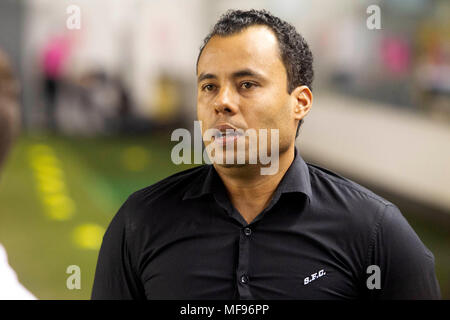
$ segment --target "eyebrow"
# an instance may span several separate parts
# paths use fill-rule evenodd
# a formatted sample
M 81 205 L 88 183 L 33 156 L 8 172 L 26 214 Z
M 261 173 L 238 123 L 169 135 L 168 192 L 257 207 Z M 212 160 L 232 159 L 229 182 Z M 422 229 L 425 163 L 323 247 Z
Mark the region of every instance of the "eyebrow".
M 258 72 L 250 69 L 241 69 L 243 70 L 239 70 L 232 73 L 232 78 L 237 78 L 247 76 L 258 78 L 262 80 L 263 78 L 264 80 L 264 76 Z M 215 74 L 207 73 L 201 73 L 198 78 L 198 83 L 199 83 L 204 80 L 209 79 L 217 79 L 217 77 Z

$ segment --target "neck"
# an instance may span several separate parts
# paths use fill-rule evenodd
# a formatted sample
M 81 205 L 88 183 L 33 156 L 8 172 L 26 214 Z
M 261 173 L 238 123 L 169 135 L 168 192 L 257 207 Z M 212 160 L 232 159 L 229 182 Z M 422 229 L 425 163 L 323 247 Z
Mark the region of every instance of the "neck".
M 215 169 L 221 178 L 227 190 L 229 198 L 234 206 L 241 214 L 248 223 L 256 217 L 269 203 L 278 185 L 294 159 L 294 144 L 286 151 L 279 154 L 279 164 L 278 171 L 272 175 L 261 175 L 261 165 L 246 165 L 238 167 L 225 167 L 214 164 Z

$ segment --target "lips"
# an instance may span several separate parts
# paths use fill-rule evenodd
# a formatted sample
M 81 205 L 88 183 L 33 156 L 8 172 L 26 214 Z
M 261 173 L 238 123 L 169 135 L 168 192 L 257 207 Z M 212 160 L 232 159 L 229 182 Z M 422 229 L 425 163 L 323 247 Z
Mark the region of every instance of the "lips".
M 238 129 L 233 126 L 228 124 L 219 124 L 221 125 L 217 125 L 213 128 L 220 130 L 218 131 L 225 132 L 227 130 L 236 130 Z
M 223 124 L 215 126 L 216 127 L 213 128 L 218 130 L 214 136 L 215 141 L 216 141 L 221 144 L 226 144 L 232 142 L 233 142 L 239 137 L 243 135 L 243 131 L 244 130 L 235 128 L 235 127 L 228 124 Z

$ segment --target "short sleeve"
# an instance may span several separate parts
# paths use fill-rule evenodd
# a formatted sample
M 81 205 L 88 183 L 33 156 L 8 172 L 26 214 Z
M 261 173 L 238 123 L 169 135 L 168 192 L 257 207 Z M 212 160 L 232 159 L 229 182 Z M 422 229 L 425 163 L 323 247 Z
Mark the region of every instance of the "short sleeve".
M 127 223 L 126 221 L 127 213 L 130 209 L 130 198 L 122 206 L 113 218 L 104 235 L 98 258 L 91 298 L 93 300 L 129 300 L 133 299 L 140 300 L 144 300 L 145 296 L 139 276 L 133 267 L 131 249 L 127 240 Z
M 379 267 L 381 283 L 381 289 L 371 289 L 370 296 L 376 299 L 406 299 L 410 300 L 419 299 L 440 299 L 441 295 L 439 286 L 435 272 L 435 260 L 433 255 L 422 242 L 396 206 L 389 204 L 384 209 L 384 213 L 379 223 L 376 227 L 373 239 L 370 255 L 369 264 L 373 264 Z

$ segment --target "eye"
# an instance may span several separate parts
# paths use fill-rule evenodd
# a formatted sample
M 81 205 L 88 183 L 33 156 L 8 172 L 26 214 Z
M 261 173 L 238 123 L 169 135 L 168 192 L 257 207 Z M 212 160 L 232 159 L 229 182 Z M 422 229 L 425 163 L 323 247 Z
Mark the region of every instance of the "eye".
M 241 88 L 246 89 L 251 89 L 251 88 L 256 86 L 256 84 L 251 82 L 245 81 L 247 82 L 243 82 L 240 86 Z
M 203 86 L 202 87 L 202 91 L 206 91 L 208 92 L 212 91 L 215 87 L 215 86 L 211 84 L 207 84 Z

